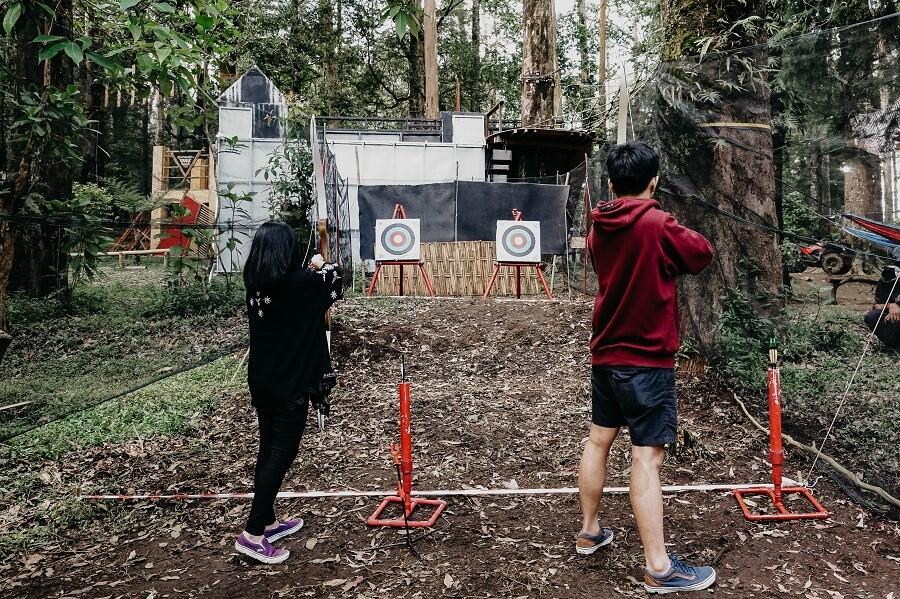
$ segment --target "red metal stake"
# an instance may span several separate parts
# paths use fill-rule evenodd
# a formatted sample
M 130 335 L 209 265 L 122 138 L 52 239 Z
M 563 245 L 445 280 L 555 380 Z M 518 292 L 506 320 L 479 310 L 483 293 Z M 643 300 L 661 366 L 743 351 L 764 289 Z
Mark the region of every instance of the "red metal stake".
M 400 466 L 401 480 L 398 484 L 398 494 L 403 499 L 406 516 L 410 515 L 412 511 L 411 497 L 413 468 L 412 463 L 412 447 L 410 423 L 410 384 L 407 380 L 399 384 L 400 410 L 400 425 L 401 459 Z
M 755 522 L 809 519 L 827 519 L 829 514 L 813 495 L 809 489 L 803 486 L 782 487 L 784 456 L 782 440 L 782 401 L 779 369 L 777 365 L 778 355 L 773 338 L 769 354 L 770 365 L 767 372 L 768 382 L 769 425 L 770 437 L 770 461 L 772 465 L 772 488 L 747 489 L 734 491 L 734 495 L 746 519 Z M 764 495 L 770 498 L 776 513 L 752 513 L 744 499 L 748 495 Z M 784 503 L 784 495 L 798 494 L 804 497 L 814 510 L 809 512 L 791 512 Z
M 412 497 L 412 482 L 413 472 L 412 445 L 410 421 L 411 417 L 411 402 L 410 383 L 404 379 L 398 386 L 400 415 L 400 448 L 392 444 L 391 453 L 395 464 L 399 465 L 398 495 L 386 497 L 367 520 L 369 526 L 385 526 L 399 528 L 421 528 L 434 526 L 447 504 L 444 500 Z M 392 503 L 402 503 L 403 517 L 383 520 L 382 513 Z M 412 520 L 411 515 L 418 506 L 431 506 L 435 509 L 427 520 Z

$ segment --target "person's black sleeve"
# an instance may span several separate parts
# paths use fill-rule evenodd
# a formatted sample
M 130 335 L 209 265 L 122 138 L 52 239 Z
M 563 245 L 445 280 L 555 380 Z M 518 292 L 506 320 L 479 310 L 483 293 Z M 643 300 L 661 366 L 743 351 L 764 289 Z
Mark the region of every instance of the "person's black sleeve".
M 343 281 L 340 267 L 332 263 L 326 263 L 317 273 L 322 281 L 322 292 L 326 311 L 334 303 L 343 298 Z

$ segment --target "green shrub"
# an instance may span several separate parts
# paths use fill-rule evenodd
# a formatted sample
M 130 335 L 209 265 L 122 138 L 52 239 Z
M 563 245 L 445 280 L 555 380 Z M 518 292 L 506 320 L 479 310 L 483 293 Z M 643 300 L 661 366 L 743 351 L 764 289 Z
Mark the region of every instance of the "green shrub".
M 184 316 L 201 313 L 216 313 L 222 311 L 229 311 L 242 304 L 244 300 L 244 290 L 242 285 L 230 283 L 217 278 L 208 283 L 200 280 L 184 282 L 171 282 L 164 287 L 156 288 L 149 299 L 142 306 L 141 315 L 146 317 L 157 316 Z

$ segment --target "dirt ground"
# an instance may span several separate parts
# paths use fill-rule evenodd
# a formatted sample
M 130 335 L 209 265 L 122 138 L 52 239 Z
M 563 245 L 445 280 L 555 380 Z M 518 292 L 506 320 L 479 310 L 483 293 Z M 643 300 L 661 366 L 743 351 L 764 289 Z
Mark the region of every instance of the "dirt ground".
M 811 305 L 815 303 L 815 297 L 824 304 L 830 301 L 831 285 L 829 281 L 831 277 L 819 268 L 813 269 L 811 268 L 804 272 L 791 275 L 793 291 L 808 300 L 812 299 Z M 853 282 L 839 286 L 837 293 L 837 300 L 839 305 L 864 311 L 870 308 L 874 299 L 874 286 L 869 284 L 858 282 Z M 872 275 L 859 275 L 877 279 L 880 274 L 876 273 Z
M 607 496 L 602 520 L 616 531 L 615 544 L 591 557 L 577 557 L 572 549 L 580 518 L 577 495 L 532 497 L 454 498 L 432 534 L 416 543 L 417 558 L 402 545 L 402 532 L 370 529 L 363 522 L 378 503 L 373 499 L 285 500 L 279 504 L 284 515 L 301 514 L 308 523 L 301 533 L 279 543 L 293 552 L 289 561 L 277 566 L 251 565 L 233 551 L 232 543 L 248 512 L 246 500 L 139 503 L 100 506 L 90 527 L 64 531 L 54 545 L 0 559 L 0 595 L 7 597 L 587 597 L 642 596 L 640 545 L 626 495 Z M 568 303 L 497 301 L 360 299 L 343 303 L 335 318 L 334 344 L 341 385 L 335 394 L 333 418 L 324 434 L 308 428 L 297 463 L 288 476 L 284 490 L 385 489 L 396 483 L 387 447 L 395 437 L 399 351 L 404 351 L 412 384 L 414 452 L 418 489 L 573 486 L 590 415 L 588 354 L 589 300 Z M 758 525 L 744 521 L 732 496 L 720 493 L 691 493 L 666 496 L 667 537 L 673 549 L 692 560 L 715 563 L 720 579 L 711 594 L 734 597 L 900 597 L 900 525 L 865 513 L 824 477 L 814 491 L 833 515 L 829 521 Z M 21 468 L 38 468 L 60 501 L 74 492 L 249 491 L 255 447 L 255 423 L 246 393 L 224 398 L 197 433 L 176 438 L 150 438 L 101 447 Z M 682 443 L 669 452 L 663 473 L 665 483 L 767 482 L 767 440 L 743 419 L 727 392 L 696 380 L 679 380 Z M 627 435 L 614 448 L 609 485 L 626 485 L 629 468 Z M 788 450 L 786 474 L 793 475 L 809 465 L 805 457 Z M 2 509 L 27 511 L 30 506 L 12 505 Z

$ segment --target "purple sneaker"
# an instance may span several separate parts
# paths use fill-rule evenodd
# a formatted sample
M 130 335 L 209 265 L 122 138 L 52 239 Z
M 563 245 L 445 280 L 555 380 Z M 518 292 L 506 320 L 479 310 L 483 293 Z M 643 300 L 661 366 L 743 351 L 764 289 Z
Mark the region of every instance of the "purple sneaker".
M 236 551 L 260 562 L 267 564 L 277 564 L 286 560 L 290 556 L 289 551 L 273 547 L 269 541 L 264 537 L 261 543 L 255 543 L 248 539 L 242 531 L 235 543 L 234 547 Z
M 301 517 L 280 522 L 279 526 L 271 530 L 266 530 L 264 533 L 265 538 L 270 542 L 276 541 L 282 538 L 297 532 L 303 527 L 304 523 Z

